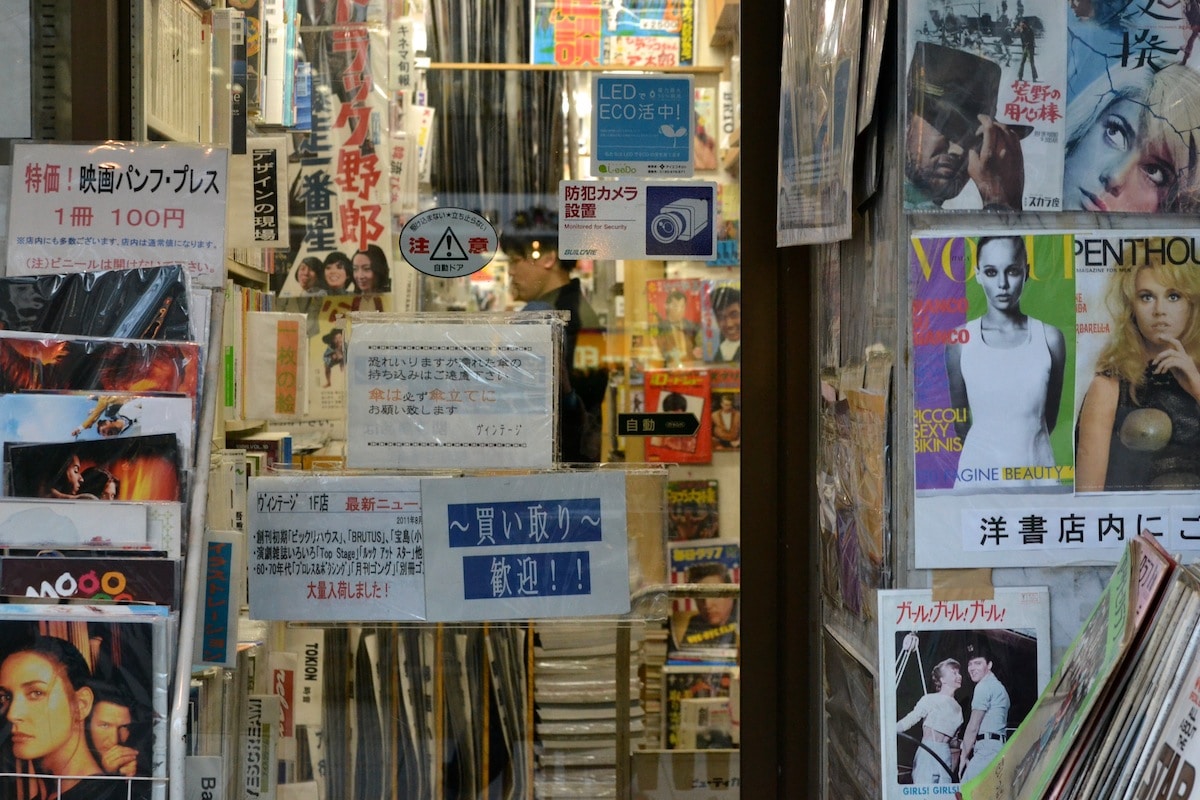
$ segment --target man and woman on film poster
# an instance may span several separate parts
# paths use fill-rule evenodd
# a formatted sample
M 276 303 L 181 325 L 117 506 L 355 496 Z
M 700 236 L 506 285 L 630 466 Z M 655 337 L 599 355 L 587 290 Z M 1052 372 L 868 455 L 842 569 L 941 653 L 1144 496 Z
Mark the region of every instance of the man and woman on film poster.
M 1044 586 L 998 589 L 993 600 L 934 601 L 929 590 L 896 590 L 880 592 L 880 674 L 887 676 L 881 696 L 881 716 L 884 798 L 896 798 L 913 794 L 912 786 L 939 787 L 920 794 L 952 796 L 958 785 L 985 771 L 1013 732 L 1028 715 L 1049 678 L 1049 592 Z
M 910 256 L 913 309 L 915 482 L 918 493 L 1098 492 L 1194 490 L 1200 486 L 1200 256 L 1200 241 L 1189 232 L 1153 235 L 1122 233 L 1020 235 L 1006 233 L 999 236 L 913 239 Z
M 154 653 L 166 628 L 149 620 L 84 620 L 82 615 L 73 615 L 75 621 L 56 620 L 50 612 L 41 621 L 26 613 L 33 607 L 10 606 L 0 625 L 0 798 L 60 798 L 64 800 L 109 800 L 151 797 L 155 777 L 163 777 L 165 745 L 160 736 L 166 696 L 165 675 L 157 675 Z

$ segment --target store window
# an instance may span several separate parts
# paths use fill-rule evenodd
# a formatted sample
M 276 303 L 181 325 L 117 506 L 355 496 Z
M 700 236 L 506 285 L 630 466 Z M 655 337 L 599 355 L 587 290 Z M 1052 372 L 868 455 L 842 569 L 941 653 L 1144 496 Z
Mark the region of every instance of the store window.
M 717 796 L 740 797 L 741 365 L 739 5 L 735 2 L 304 2 L 136 0 L 130 4 L 132 136 L 88 153 L 85 146 L 23 144 L 12 157 L 26 175 L 37 165 L 96 161 L 99 173 L 141 175 L 186 163 L 227 196 L 226 208 L 197 201 L 188 216 L 207 215 L 203 244 L 147 241 L 144 256 L 154 287 L 164 298 L 142 333 L 171 342 L 175 384 L 151 386 L 171 398 L 93 402 L 97 437 L 140 436 L 158 412 L 189 424 L 144 447 L 126 460 L 176 460 L 171 512 L 155 506 L 140 523 L 166 584 L 144 590 L 182 615 L 177 637 L 166 618 L 3 619 L 23 639 L 55 638 L 81 654 L 92 679 L 73 675 L 70 692 L 89 688 L 115 734 L 86 733 L 96 764 L 39 780 L 97 779 L 134 797 L 222 789 L 225 796 L 476 798 L 666 797 L 701 788 Z M 112 450 L 100 444 L 23 453 L 29 476 L 65 463 L 61 499 L 131 500 L 150 468 L 83 484 L 90 448 Z M 34 105 L 33 127 L 65 141 L 71 138 L 65 100 Z M 47 6 L 30 39 L 49 43 L 73 12 Z M 0 780 L 26 782 L 47 763 L 14 752 L 24 763 Z M 61 42 L 34 46 L 34 58 L 62 58 Z M 189 260 L 188 246 L 224 255 Z M 41 100 L 56 92 L 50 81 L 32 93 Z M 134 557 L 128 575 L 151 569 Z

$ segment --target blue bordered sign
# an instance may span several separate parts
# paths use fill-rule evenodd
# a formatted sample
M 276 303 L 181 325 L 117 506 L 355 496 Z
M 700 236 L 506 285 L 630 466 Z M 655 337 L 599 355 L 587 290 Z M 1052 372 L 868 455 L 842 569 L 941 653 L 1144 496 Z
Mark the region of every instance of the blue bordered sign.
M 461 478 L 422 482 L 425 546 L 427 619 L 434 621 L 458 621 L 614 615 L 627 613 L 630 607 L 628 544 L 624 472 L 590 472 L 516 476 Z
M 442 207 L 421 212 L 410 219 L 403 228 L 400 238 L 400 251 L 404 259 L 417 270 L 432 277 L 457 278 L 475 273 L 492 261 L 498 249 L 498 234 L 490 222 L 480 215 L 468 210 L 454 207 Z
M 595 175 L 602 178 L 635 176 L 692 177 L 694 173 L 693 154 L 693 77 L 685 75 L 615 75 L 604 74 L 593 77 L 592 141 L 595 155 Z

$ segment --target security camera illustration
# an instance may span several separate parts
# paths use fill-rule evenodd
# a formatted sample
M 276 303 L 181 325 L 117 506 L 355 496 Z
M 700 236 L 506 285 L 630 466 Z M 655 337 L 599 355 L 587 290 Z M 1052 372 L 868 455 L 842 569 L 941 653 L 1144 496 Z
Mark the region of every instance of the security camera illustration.
M 708 201 L 701 198 L 681 198 L 663 206 L 657 215 L 652 219 L 650 227 L 651 234 L 659 243 L 668 244 L 678 241 L 689 241 L 703 232 L 708 226 Z

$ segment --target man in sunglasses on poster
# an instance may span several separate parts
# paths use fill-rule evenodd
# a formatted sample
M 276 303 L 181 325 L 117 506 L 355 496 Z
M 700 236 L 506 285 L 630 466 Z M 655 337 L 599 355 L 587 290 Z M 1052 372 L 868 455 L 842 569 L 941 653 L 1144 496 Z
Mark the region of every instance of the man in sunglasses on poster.
M 970 180 L 978 190 L 983 210 L 1021 210 L 1024 185 L 1024 164 L 1021 139 L 1032 130 L 1030 126 L 1006 125 L 995 120 L 1001 72 L 998 64 L 974 54 L 928 42 L 918 42 L 909 66 L 907 88 L 908 123 L 905 158 L 905 207 L 913 211 L 935 211 L 961 194 Z

